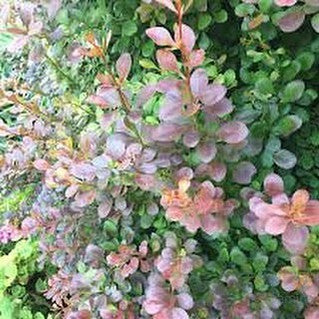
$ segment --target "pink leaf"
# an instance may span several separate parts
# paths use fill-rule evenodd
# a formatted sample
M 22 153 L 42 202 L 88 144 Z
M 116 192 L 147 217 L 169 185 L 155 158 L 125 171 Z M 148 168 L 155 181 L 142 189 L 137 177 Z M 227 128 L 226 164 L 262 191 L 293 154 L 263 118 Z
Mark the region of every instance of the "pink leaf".
M 190 68 L 194 68 L 201 65 L 204 61 L 205 57 L 205 52 L 203 49 L 199 49 L 197 50 L 193 50 L 190 54 L 189 58 L 189 62 L 187 64 Z
M 192 74 L 190 78 L 190 85 L 192 92 L 195 97 L 199 97 L 208 84 L 208 78 L 205 70 L 200 68 L 201 69 L 196 69 Z
M 171 310 L 171 317 L 168 319 L 189 319 L 189 317 L 185 310 L 181 309 L 183 308 L 178 308 L 176 307 Z
M 217 182 L 221 182 L 225 177 L 227 172 L 227 168 L 225 164 L 218 162 L 214 161 L 210 166 L 210 170 L 209 175 L 213 180 Z
M 186 293 L 182 293 L 177 296 L 177 300 L 180 307 L 186 310 L 187 310 L 191 309 L 194 305 L 194 303 L 193 299 L 190 294 Z
M 277 216 L 272 216 L 274 217 L 270 217 L 266 222 L 265 226 L 265 230 L 268 234 L 275 235 L 283 234 L 285 231 L 288 225 L 289 221 L 289 219 L 283 217 Z
M 116 88 L 108 87 L 99 87 L 96 95 L 102 98 L 105 102 L 108 107 L 110 107 L 114 108 L 120 106 L 122 102 L 121 103 L 121 99 L 117 89 Z
M 269 174 L 264 181 L 264 188 L 266 192 L 269 196 L 274 196 L 284 192 L 284 184 L 282 179 L 279 175 L 272 173 L 273 174 Z
M 156 86 L 154 85 L 147 85 L 140 91 L 137 98 L 137 102 L 136 103 L 137 107 L 139 107 L 143 105 L 155 94 L 156 90 Z
M 123 53 L 119 58 L 116 63 L 116 69 L 121 81 L 125 80 L 127 77 L 130 71 L 132 63 L 132 61 L 131 57 L 129 53 Z
M 28 37 L 30 36 L 18 36 L 8 45 L 7 49 L 9 53 L 15 53 L 21 50 L 28 42 L 30 38 Z
M 34 3 L 33 5 L 31 2 L 23 2 L 25 3 L 21 3 L 20 10 L 20 17 L 22 21 L 25 26 L 29 26 L 29 25 L 33 19 L 34 11 L 36 7 Z
M 78 207 L 84 207 L 90 205 L 94 200 L 96 196 L 96 194 L 94 190 L 90 191 L 88 191 L 80 193 L 77 193 L 75 197 L 75 202 Z
M 36 169 L 40 171 L 45 171 L 50 168 L 50 164 L 45 160 L 41 159 L 38 159 L 34 161 L 33 164 Z
M 193 148 L 199 143 L 200 137 L 198 132 L 196 131 L 188 131 L 184 134 L 183 139 L 183 143 L 186 147 Z
M 152 130 L 151 135 L 152 139 L 156 141 L 163 142 L 171 142 L 176 140 L 179 139 L 184 130 L 182 126 L 176 124 L 172 124 L 164 123 L 166 124 L 161 124 L 154 129 Z
M 161 27 L 154 27 L 146 30 L 146 32 L 147 36 L 151 38 L 157 45 L 162 46 L 175 46 L 175 43 L 172 38 L 169 32 L 165 28 Z
M 93 180 L 95 177 L 96 170 L 94 166 L 89 164 L 84 163 L 80 163 L 78 164 L 73 164 L 69 170 L 72 175 L 80 179 L 89 181 L 93 181 Z
M 216 146 L 214 142 L 207 142 L 197 146 L 197 153 L 200 160 L 204 163 L 208 163 L 212 161 L 216 155 L 217 151 Z
M 169 9 L 174 12 L 177 13 L 177 11 L 174 5 L 172 0 L 154 0 L 157 2 L 160 4 L 161 4 Z
M 252 163 L 248 162 L 244 161 L 246 162 L 242 162 L 237 165 L 233 173 L 233 180 L 237 183 L 243 185 L 251 183 L 252 176 L 253 177 L 256 173 L 257 171 L 255 167 Z
M 177 25 L 175 27 L 175 34 L 174 38 L 177 45 L 182 51 L 185 51 L 190 54 L 194 47 L 196 41 L 196 37 L 194 31 L 188 26 L 184 24 L 182 24 L 182 29 L 181 31 Z M 180 30 L 182 33 L 182 39 L 180 36 Z
M 305 226 L 299 226 L 301 227 L 296 226 L 291 223 L 290 223 L 286 229 L 282 236 L 283 245 L 290 253 L 295 254 L 302 254 L 307 246 L 307 244 L 309 236 L 309 231 L 307 227 Z
M 100 96 L 96 95 L 92 95 L 87 98 L 86 102 L 91 104 L 95 104 L 101 107 L 102 108 L 107 108 L 108 106 L 108 105 L 104 99 Z
M 203 87 L 202 90 L 202 92 L 200 96 L 201 101 L 205 104 L 210 106 L 215 104 L 219 102 L 225 97 L 227 90 L 223 85 L 217 84 L 209 84 L 203 91 Z
M 221 117 L 232 112 L 234 108 L 234 107 L 229 99 L 225 98 L 222 98 L 220 101 L 212 105 L 205 105 L 203 109 L 206 113 L 216 116 Z
M 62 0 L 50 0 L 48 4 L 46 5 L 47 9 L 48 16 L 50 20 L 54 18 L 61 7 L 62 3 Z
M 179 72 L 179 70 L 176 57 L 175 56 L 172 52 L 165 50 L 160 49 L 162 50 L 157 50 L 156 55 L 157 60 L 161 69 L 174 72 Z
M 182 101 L 180 96 L 178 95 L 173 94 L 175 92 L 171 92 L 172 94 L 167 94 L 164 103 L 161 107 L 159 111 L 159 118 L 164 121 L 171 121 L 178 118 L 182 116 Z
M 282 7 L 284 6 L 288 6 L 286 7 L 292 6 L 297 3 L 297 0 L 275 0 L 275 4 L 278 6 Z
M 241 142 L 247 137 L 249 133 L 248 129 L 244 123 L 237 121 L 232 121 L 234 122 L 229 122 L 222 125 L 218 132 L 219 137 L 224 141 L 229 144 L 236 144 Z
M 305 19 L 305 14 L 304 12 L 300 10 L 300 11 L 289 13 L 280 19 L 278 23 L 280 28 L 283 32 L 293 32 L 297 30 L 303 23 Z

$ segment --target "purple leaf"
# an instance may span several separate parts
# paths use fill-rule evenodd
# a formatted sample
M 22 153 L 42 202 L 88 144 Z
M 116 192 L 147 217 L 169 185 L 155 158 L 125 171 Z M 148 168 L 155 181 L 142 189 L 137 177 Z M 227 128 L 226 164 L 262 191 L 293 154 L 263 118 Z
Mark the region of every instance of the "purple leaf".
M 182 25 L 182 40 L 180 37 L 180 30 L 178 26 L 176 24 L 175 29 L 175 34 L 174 38 L 176 43 L 179 48 L 183 51 L 183 50 L 189 53 L 193 50 L 195 43 L 196 39 L 194 31 L 187 25 L 183 24 Z
M 46 5 L 47 9 L 48 16 L 51 21 L 54 18 L 61 7 L 62 3 L 62 0 L 49 0 L 48 4 Z
M 81 164 L 73 164 L 70 169 L 70 173 L 74 176 L 78 178 L 83 180 L 92 181 L 95 177 L 96 170 L 95 167 L 89 164 L 83 163 L 79 163 Z
M 191 68 L 194 68 L 203 64 L 205 57 L 205 52 L 203 49 L 199 49 L 197 50 L 193 50 L 190 55 L 189 60 L 190 61 L 186 64 Z
M 303 11 L 299 10 L 299 11 L 288 13 L 280 19 L 278 23 L 280 28 L 283 32 L 293 32 L 297 30 L 303 23 L 305 19 L 305 14 Z
M 102 86 L 98 88 L 97 93 L 96 95 L 103 99 L 106 104 L 107 107 L 115 108 L 121 105 L 121 99 L 117 89 L 116 88 L 108 87 L 102 87 Z
M 288 6 L 286 7 L 292 6 L 297 3 L 297 0 L 275 0 L 275 4 L 278 6 L 282 7 L 284 6 Z
M 175 92 L 173 91 L 166 95 L 164 103 L 160 108 L 159 113 L 159 118 L 164 121 L 171 121 L 178 118 L 182 116 L 182 101 L 180 95 L 179 97 L 179 92 Z
M 177 13 L 177 11 L 174 5 L 172 0 L 154 0 L 157 2 L 160 4 L 161 4 L 169 9 L 174 12 Z
M 185 129 L 181 126 L 176 124 L 172 124 L 164 123 L 158 126 L 152 130 L 151 135 L 152 139 L 156 141 L 163 142 L 171 142 L 179 139 Z
M 166 29 L 162 27 L 154 27 L 146 30 L 146 32 L 147 36 L 151 38 L 157 45 L 162 46 L 175 46 L 175 43 L 167 29 Z
M 156 86 L 154 85 L 147 85 L 140 91 L 137 98 L 137 102 L 136 103 L 137 107 L 139 107 L 143 105 L 153 96 L 156 91 Z
M 202 92 L 200 96 L 201 101 L 205 104 L 211 106 L 219 102 L 225 97 L 227 90 L 223 85 L 217 84 L 209 84 L 203 91 L 203 87 L 202 90 Z
M 127 77 L 131 69 L 132 62 L 131 55 L 128 53 L 123 53 L 119 58 L 116 63 L 116 69 L 121 81 L 124 81 Z
M 214 142 L 206 142 L 202 144 L 199 144 L 196 149 L 199 159 L 204 163 L 208 163 L 212 161 L 216 155 L 217 151 L 216 146 Z
M 253 177 L 256 173 L 257 171 L 255 167 L 252 163 L 248 162 L 242 162 L 238 164 L 233 172 L 233 180 L 237 183 L 243 185 L 251 183 L 252 176 Z
M 241 142 L 247 137 L 249 133 L 248 129 L 244 123 L 236 121 L 232 121 L 234 122 L 229 122 L 222 125 L 218 132 L 219 137 L 224 141 L 229 144 L 236 144 Z
M 112 158 L 116 160 L 120 158 L 124 155 L 126 148 L 125 142 L 120 134 L 113 134 L 115 135 L 111 135 L 107 140 L 106 149 L 107 147 L 107 152 Z
M 107 217 L 110 212 L 112 208 L 113 203 L 111 199 L 106 199 L 104 202 L 99 205 L 98 210 L 98 214 L 100 218 L 104 218 Z
M 205 70 L 200 68 L 201 69 L 196 69 L 192 74 L 190 78 L 190 85 L 192 93 L 195 97 L 199 97 L 203 91 L 208 85 L 208 77 Z
M 200 139 L 199 133 L 196 131 L 188 131 L 184 134 L 183 139 L 183 143 L 186 147 L 193 148 L 199 143 Z
M 166 50 L 160 49 L 161 50 L 157 50 L 156 55 L 157 60 L 161 69 L 168 71 L 177 72 L 179 72 L 179 70 L 176 57 L 175 56 L 172 52 Z
M 289 224 L 282 236 L 283 244 L 286 249 L 293 254 L 302 254 L 307 246 L 307 244 L 309 236 L 309 232 L 307 227 L 305 226 L 296 226 L 292 224 Z
M 205 105 L 203 108 L 203 110 L 209 114 L 216 116 L 221 117 L 232 112 L 234 108 L 234 107 L 229 99 L 226 98 L 222 98 L 220 101 L 212 105 Z
M 284 169 L 289 169 L 293 168 L 296 164 L 297 163 L 297 159 L 295 155 L 289 151 L 284 149 L 282 149 L 274 154 L 273 158 L 275 163 L 280 167 Z

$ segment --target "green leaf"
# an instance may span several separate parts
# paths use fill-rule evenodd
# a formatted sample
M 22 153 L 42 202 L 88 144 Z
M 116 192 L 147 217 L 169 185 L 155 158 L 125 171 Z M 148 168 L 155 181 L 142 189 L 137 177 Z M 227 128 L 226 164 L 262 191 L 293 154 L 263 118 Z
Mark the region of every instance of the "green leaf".
M 282 100 L 285 103 L 290 102 L 294 102 L 300 99 L 305 89 L 305 85 L 303 81 L 299 80 L 295 80 L 287 84 L 285 88 L 283 93 Z
M 231 251 L 230 256 L 231 261 L 236 264 L 238 265 L 242 265 L 247 264 L 248 261 L 246 256 L 238 247 L 234 247 Z
M 257 253 L 257 254 L 253 260 L 253 268 L 254 268 L 256 272 L 261 272 L 265 270 L 268 262 L 268 258 L 267 256 L 260 253 Z
M 269 11 L 273 4 L 273 0 L 259 0 L 258 3 L 259 9 L 260 7 L 261 12 L 266 13 Z
M 288 66 L 283 69 L 283 80 L 286 81 L 292 81 L 300 71 L 301 69 L 301 65 L 299 61 L 292 61 Z
M 272 81 L 268 78 L 262 78 L 258 80 L 257 81 L 255 85 L 256 89 L 257 90 L 262 94 L 272 94 L 274 93 L 274 89 Z
M 297 60 L 300 64 L 303 71 L 307 71 L 311 69 L 311 68 L 314 63 L 315 59 L 315 55 L 311 52 L 304 52 L 299 55 L 298 54 Z
M 240 3 L 242 4 L 237 5 L 235 9 L 235 14 L 240 17 L 243 17 L 251 15 L 255 12 L 256 9 L 254 5 L 252 4 L 244 3 Z
M 257 250 L 258 248 L 258 246 L 254 240 L 250 238 L 246 237 L 239 240 L 238 244 L 240 248 L 246 251 L 252 251 L 252 252 Z
M 278 124 L 274 127 L 274 132 L 279 135 L 286 137 L 288 136 L 300 128 L 302 124 L 302 121 L 298 116 L 294 115 L 288 115 L 281 119 Z
M 122 35 L 130 37 L 134 35 L 137 32 L 138 28 L 135 22 L 133 21 L 127 21 L 123 23 L 122 28 Z
M 207 28 L 211 23 L 212 22 L 212 18 L 210 14 L 208 13 L 204 13 L 199 16 L 198 25 L 198 29 L 202 31 L 203 30 Z
M 222 23 L 226 22 L 228 18 L 228 14 L 227 11 L 222 9 L 223 10 L 218 11 L 215 13 L 213 15 L 214 20 L 218 23 Z
M 319 13 L 315 14 L 311 19 L 311 24 L 314 30 L 318 33 L 319 33 Z
M 157 69 L 157 67 L 151 60 L 147 59 L 142 59 L 138 61 L 140 62 L 139 63 L 143 68 L 148 69 Z

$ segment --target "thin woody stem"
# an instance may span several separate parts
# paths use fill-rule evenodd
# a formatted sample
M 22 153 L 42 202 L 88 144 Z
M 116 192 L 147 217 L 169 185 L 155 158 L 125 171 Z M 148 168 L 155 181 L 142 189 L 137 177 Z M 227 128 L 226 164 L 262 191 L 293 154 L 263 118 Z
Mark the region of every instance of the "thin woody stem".
M 113 83 L 116 87 L 118 91 L 123 107 L 124 106 L 126 113 L 129 113 L 131 109 L 131 106 L 121 87 L 117 81 L 112 71 L 109 67 L 107 61 L 107 59 L 104 53 L 101 49 L 100 47 L 97 47 L 103 60 L 104 64 L 106 70 L 110 76 Z M 132 122 L 127 116 L 126 119 L 128 125 L 126 125 L 128 129 L 132 131 L 136 136 L 141 144 L 145 147 L 145 143 L 136 126 L 134 122 Z

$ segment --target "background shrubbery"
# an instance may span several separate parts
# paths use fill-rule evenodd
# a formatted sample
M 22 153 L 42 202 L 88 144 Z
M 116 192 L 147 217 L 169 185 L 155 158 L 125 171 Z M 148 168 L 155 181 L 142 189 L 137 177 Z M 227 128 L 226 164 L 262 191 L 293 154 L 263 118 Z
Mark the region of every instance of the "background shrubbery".
M 0 65 L 0 149 L 1 181 L 0 206 L 0 319 L 38 319 L 49 318 L 86 319 L 129 319 L 138 318 L 171 319 L 239 318 L 250 319 L 319 318 L 319 270 L 318 247 L 319 201 L 309 201 L 307 192 L 298 190 L 307 188 L 312 199 L 319 199 L 319 128 L 318 124 L 319 50 L 319 2 L 315 0 L 215 0 L 125 0 L 65 1 L 61 0 L 15 1 L 1 2 Z

